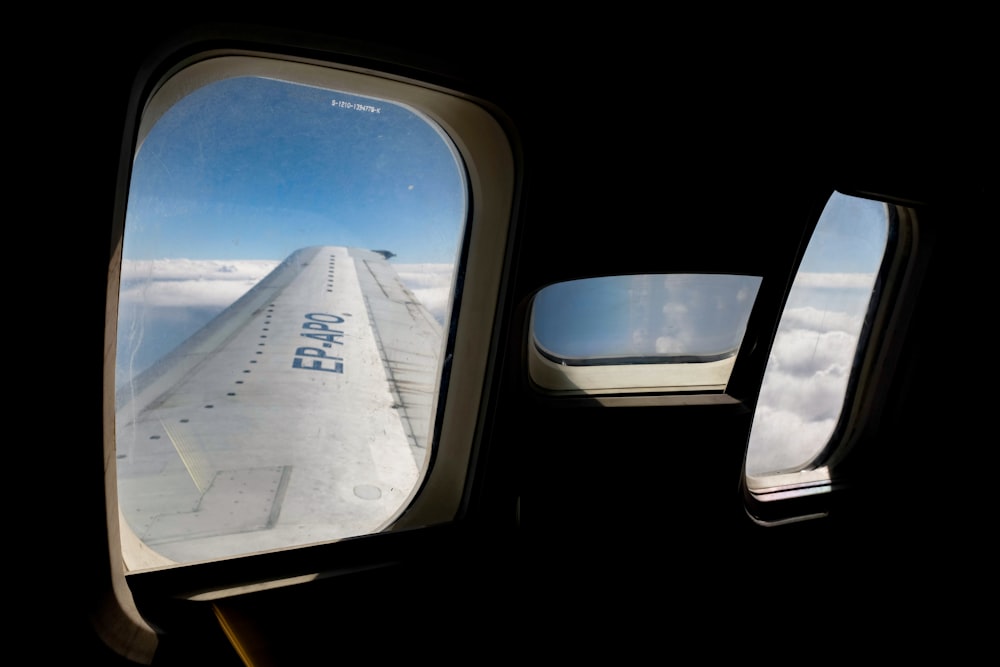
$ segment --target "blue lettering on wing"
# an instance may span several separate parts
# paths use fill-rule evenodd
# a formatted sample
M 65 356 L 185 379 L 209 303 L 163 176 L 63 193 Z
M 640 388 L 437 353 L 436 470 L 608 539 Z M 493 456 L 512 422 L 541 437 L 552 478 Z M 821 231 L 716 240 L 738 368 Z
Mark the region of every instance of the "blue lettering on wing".
M 311 360 L 307 360 L 300 356 L 296 356 L 293 360 L 292 368 L 330 372 L 343 374 L 344 370 L 343 360 L 339 357 L 328 357 L 314 358 Z M 316 348 L 299 348 L 299 351 L 304 350 L 314 350 L 322 354 L 323 350 Z M 310 357 L 315 355 L 306 355 Z
M 343 345 L 344 331 L 329 328 L 328 324 L 340 324 L 346 320 L 342 316 L 323 313 L 309 313 L 305 315 L 306 321 L 301 327 L 308 332 L 299 334 L 303 337 L 322 342 L 322 347 L 297 347 L 292 365 L 293 368 L 337 373 L 344 373 L 343 357 L 328 355 L 323 348 L 329 348 L 333 345 Z
M 343 331 L 335 330 L 325 334 L 315 333 L 306 333 L 300 334 L 301 336 L 315 340 L 325 341 L 326 343 L 343 345 L 342 340 L 338 340 L 344 336 Z
M 345 320 L 342 316 L 320 313 L 310 313 L 305 315 L 305 319 L 315 322 L 326 323 L 332 323 L 336 324 L 343 323 Z M 304 328 L 310 328 L 305 326 L 304 326 Z

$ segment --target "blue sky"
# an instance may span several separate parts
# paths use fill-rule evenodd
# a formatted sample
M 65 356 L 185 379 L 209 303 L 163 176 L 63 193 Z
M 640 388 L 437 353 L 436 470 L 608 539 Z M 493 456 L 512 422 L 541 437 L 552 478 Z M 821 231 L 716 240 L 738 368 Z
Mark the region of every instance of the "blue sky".
M 451 145 L 434 125 L 413 111 L 396 104 L 262 78 L 241 77 L 212 83 L 183 98 L 158 120 L 140 147 L 132 175 L 124 255 L 130 259 L 283 259 L 294 250 L 311 245 L 345 245 L 394 251 L 399 262 L 452 263 L 467 207 L 463 173 Z

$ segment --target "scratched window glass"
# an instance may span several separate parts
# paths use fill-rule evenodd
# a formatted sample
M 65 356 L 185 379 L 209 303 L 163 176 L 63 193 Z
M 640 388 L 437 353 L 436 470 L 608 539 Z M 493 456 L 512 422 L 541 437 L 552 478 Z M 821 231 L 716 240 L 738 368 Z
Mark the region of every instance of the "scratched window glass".
M 858 369 L 857 356 L 863 349 L 865 328 L 870 327 L 869 308 L 879 295 L 878 275 L 884 260 L 891 227 L 886 203 L 834 192 L 823 211 L 794 280 L 776 334 L 764 374 L 749 440 L 745 471 L 752 485 L 766 486 L 768 478 L 819 468 L 824 475 L 823 457 L 840 422 L 852 375 Z
M 538 292 L 532 307 L 531 334 L 535 354 L 529 360 L 529 371 L 536 384 L 546 390 L 569 393 L 688 392 L 722 392 L 726 387 L 742 341 L 761 279 L 755 276 L 696 274 L 644 274 L 595 277 L 553 284 Z
M 398 517 L 426 471 L 439 381 L 440 355 L 452 294 L 453 276 L 469 205 L 461 159 L 445 132 L 422 113 L 397 102 L 268 78 L 242 76 L 210 82 L 185 94 L 148 122 L 134 158 L 121 254 L 115 371 L 117 484 L 125 561 L 129 570 L 208 560 L 376 533 Z

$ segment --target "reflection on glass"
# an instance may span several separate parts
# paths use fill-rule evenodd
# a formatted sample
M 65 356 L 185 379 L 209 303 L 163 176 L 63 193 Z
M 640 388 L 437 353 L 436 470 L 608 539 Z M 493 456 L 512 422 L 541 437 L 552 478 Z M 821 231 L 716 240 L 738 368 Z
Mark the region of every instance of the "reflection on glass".
M 194 90 L 158 117 L 140 145 L 133 168 L 122 253 L 116 368 L 118 502 L 125 522 L 123 546 L 129 568 L 202 560 L 342 538 L 377 531 L 402 509 L 423 472 L 439 366 L 437 359 L 467 207 L 466 185 L 457 152 L 442 130 L 416 111 L 393 102 L 267 78 L 241 77 L 219 80 Z
M 671 274 L 660 275 L 611 276 L 558 283 L 541 290 L 535 299 L 533 328 L 536 344 L 554 358 L 566 363 L 661 363 L 672 361 L 710 360 L 735 355 L 742 340 L 760 279 L 748 276 Z
M 726 385 L 745 332 L 761 278 L 751 276 L 696 274 L 611 276 L 553 284 L 537 293 L 532 310 L 532 333 L 536 355 L 528 363 L 534 382 L 547 390 L 590 393 L 618 393 L 648 391 L 722 391 Z
M 810 465 L 825 448 L 839 420 L 859 340 L 887 244 L 888 217 L 884 203 L 834 193 L 823 211 L 792 287 L 768 361 L 748 445 L 746 475 L 763 476 L 800 470 Z

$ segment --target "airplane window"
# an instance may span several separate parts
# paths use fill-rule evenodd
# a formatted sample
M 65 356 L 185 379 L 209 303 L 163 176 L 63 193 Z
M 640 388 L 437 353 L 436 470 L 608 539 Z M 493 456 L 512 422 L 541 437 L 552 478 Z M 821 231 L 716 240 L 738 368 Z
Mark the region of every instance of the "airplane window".
M 115 373 L 117 487 L 125 563 L 130 570 L 207 560 L 369 534 L 384 529 L 404 510 L 426 474 L 455 266 L 460 254 L 469 201 L 462 159 L 444 130 L 421 112 L 393 100 L 268 76 L 245 75 L 204 80 L 180 76 L 163 87 L 170 100 L 145 123 L 133 164 L 122 248 Z
M 778 484 L 781 475 L 804 473 L 827 479 L 824 459 L 841 416 L 852 375 L 855 371 L 870 308 L 878 296 L 877 278 L 885 255 L 890 232 L 887 204 L 834 192 L 821 215 L 793 283 L 768 360 L 749 439 L 745 469 L 751 488 Z
M 530 370 L 533 380 L 544 389 L 575 393 L 617 393 L 659 391 L 725 391 L 760 283 L 759 276 L 666 274 L 659 275 L 611 276 L 565 282 L 546 287 L 536 295 L 532 309 Z

